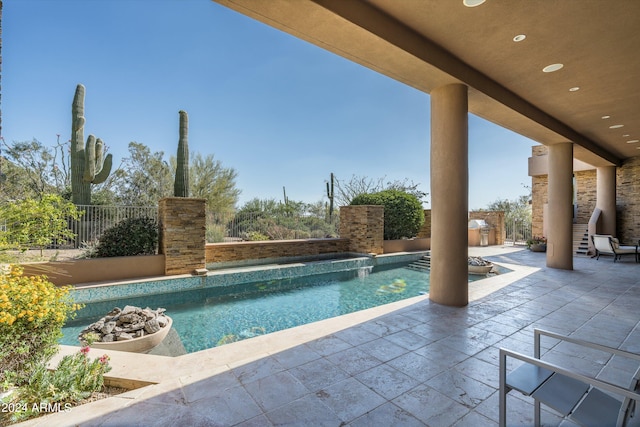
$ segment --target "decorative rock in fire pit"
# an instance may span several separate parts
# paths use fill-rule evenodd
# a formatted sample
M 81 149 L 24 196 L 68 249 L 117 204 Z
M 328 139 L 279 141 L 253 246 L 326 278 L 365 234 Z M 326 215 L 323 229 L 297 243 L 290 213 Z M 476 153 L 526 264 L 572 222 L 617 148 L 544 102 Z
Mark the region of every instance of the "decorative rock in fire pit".
M 82 331 L 78 337 L 83 344 L 92 341 L 91 346 L 96 348 L 135 352 L 144 352 L 149 350 L 161 343 L 171 328 L 172 324 L 172 319 L 164 314 L 165 308 L 159 308 L 154 310 L 126 305 L 123 309 L 115 308 L 105 316 Z M 89 339 L 88 334 L 93 334 L 93 338 L 97 337 L 97 339 Z
M 473 274 L 485 275 L 489 273 L 493 269 L 494 265 L 489 261 L 485 260 L 481 257 L 477 256 L 468 256 L 468 273 Z

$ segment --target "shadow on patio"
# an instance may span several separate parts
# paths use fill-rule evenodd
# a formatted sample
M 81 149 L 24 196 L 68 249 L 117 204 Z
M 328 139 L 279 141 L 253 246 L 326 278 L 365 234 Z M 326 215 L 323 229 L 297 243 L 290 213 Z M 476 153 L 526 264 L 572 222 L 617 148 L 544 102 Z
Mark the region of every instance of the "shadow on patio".
M 471 254 L 485 256 L 495 262 L 534 267 L 514 282 L 492 288 L 463 308 L 441 307 L 422 297 L 388 313 L 353 324 L 347 324 L 320 338 L 301 339 L 280 351 L 272 351 L 254 340 L 253 356 L 238 363 L 225 362 L 209 350 L 175 359 L 168 365 L 154 368 L 166 372 L 167 379 L 159 384 L 51 416 L 30 421 L 24 425 L 78 425 L 112 426 L 133 425 L 252 426 L 289 425 L 337 426 L 402 425 L 460 426 L 498 425 L 498 348 L 503 347 L 532 356 L 534 327 L 571 335 L 634 352 L 640 352 L 639 306 L 640 302 L 640 265 L 630 261 L 613 263 L 611 259 L 574 258 L 574 271 L 546 269 L 544 254 L 521 251 L 501 251 L 494 246 Z M 637 367 L 615 358 L 611 360 L 548 343 L 544 357 L 550 361 L 625 385 Z M 508 425 L 533 425 L 532 399 L 514 394 L 508 397 Z M 543 410 L 542 420 L 545 425 L 559 425 L 563 420 L 552 412 Z

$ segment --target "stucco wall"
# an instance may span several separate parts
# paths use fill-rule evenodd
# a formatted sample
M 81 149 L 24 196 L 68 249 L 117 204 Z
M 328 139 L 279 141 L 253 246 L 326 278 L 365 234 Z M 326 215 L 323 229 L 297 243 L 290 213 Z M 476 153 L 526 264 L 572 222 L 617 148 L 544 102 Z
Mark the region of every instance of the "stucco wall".
M 46 275 L 51 282 L 57 285 L 72 285 L 103 281 L 112 281 L 134 279 L 164 275 L 164 255 L 139 255 L 141 256 L 99 258 L 23 264 L 25 275 Z

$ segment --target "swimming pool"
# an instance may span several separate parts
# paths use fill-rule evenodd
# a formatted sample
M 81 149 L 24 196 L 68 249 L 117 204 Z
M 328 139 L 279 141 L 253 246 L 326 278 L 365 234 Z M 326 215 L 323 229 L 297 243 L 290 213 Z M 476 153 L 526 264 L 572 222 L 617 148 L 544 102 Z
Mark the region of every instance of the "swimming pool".
M 155 308 L 164 307 L 173 321 L 173 327 L 185 351 L 190 353 L 248 338 L 397 301 L 427 293 L 429 288 L 429 272 L 406 268 L 407 262 L 374 266 L 361 266 L 340 271 L 280 279 L 262 280 L 161 293 L 150 295 L 137 295 L 89 303 L 78 314 L 77 318 L 64 327 L 62 344 L 78 345 L 77 335 L 87 325 L 94 322 L 116 306 L 130 305 Z

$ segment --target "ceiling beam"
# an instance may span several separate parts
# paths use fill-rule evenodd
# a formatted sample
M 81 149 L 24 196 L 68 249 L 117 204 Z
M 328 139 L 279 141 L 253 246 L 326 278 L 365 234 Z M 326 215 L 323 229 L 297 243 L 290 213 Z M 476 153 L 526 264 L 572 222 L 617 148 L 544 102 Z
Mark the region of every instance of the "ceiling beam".
M 567 125 L 506 88 L 461 60 L 435 43 L 395 19 L 363 1 L 325 0 L 310 0 L 355 25 L 369 32 L 456 79 L 481 92 L 517 112 L 617 166 L 622 164 L 621 159 L 595 142 L 576 131 Z M 354 51 L 350 51 L 350 55 L 354 55 Z

